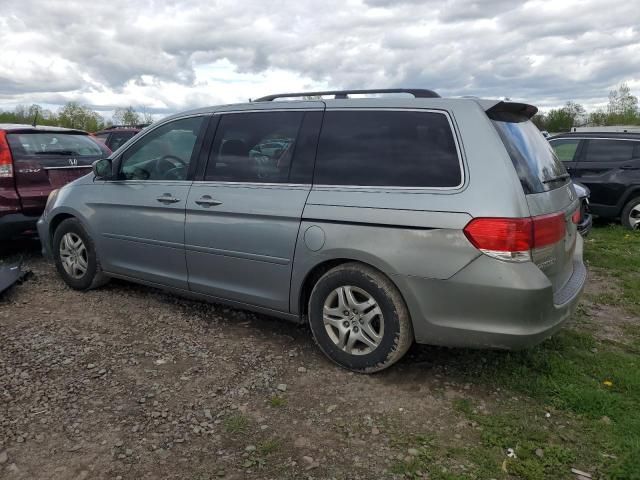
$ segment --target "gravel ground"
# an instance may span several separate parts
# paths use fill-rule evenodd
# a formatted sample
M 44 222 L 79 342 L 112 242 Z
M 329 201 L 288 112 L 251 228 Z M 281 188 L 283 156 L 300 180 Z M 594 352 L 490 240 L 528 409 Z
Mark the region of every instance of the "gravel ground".
M 26 242 L 4 256 L 5 261 L 23 256 L 34 277 L 0 296 L 0 478 L 43 479 L 106 479 L 315 478 L 391 478 L 390 465 L 411 455 L 402 439 L 417 433 L 430 432 L 447 445 L 464 445 L 478 427 L 452 410 L 452 399 L 472 395 L 481 410 L 493 394 L 478 386 L 456 382 L 446 374 L 446 350 L 414 346 L 404 360 L 387 371 L 372 376 L 351 374 L 326 360 L 314 345 L 307 328 L 247 312 L 182 299 L 153 289 L 115 281 L 100 289 L 81 294 L 66 287 L 51 266 L 39 255 L 37 242 Z M 452 459 L 445 459 L 448 468 L 465 470 Z

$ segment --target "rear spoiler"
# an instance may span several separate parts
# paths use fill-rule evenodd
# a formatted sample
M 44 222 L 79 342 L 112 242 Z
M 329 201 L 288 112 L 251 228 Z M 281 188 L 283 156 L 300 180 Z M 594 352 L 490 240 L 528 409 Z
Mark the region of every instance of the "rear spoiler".
M 486 109 L 486 112 L 489 117 L 493 119 L 498 119 L 502 117 L 523 117 L 528 120 L 532 118 L 538 111 L 537 107 L 528 104 L 515 102 L 501 101 Z
M 54 127 L 50 129 L 46 128 L 46 126 L 42 127 L 25 127 L 26 128 L 21 128 L 6 130 L 6 133 L 10 134 L 13 133 L 17 134 L 26 133 L 48 133 L 59 134 L 82 135 L 90 135 L 86 131 L 77 129 L 59 128 Z

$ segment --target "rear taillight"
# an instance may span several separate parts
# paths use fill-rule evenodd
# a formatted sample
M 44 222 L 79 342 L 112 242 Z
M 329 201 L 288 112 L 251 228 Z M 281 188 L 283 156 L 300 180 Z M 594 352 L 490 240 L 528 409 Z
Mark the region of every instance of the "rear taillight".
M 523 218 L 477 218 L 468 223 L 464 230 L 465 235 L 474 246 L 489 256 L 503 260 L 524 262 L 532 259 L 531 250 L 553 244 L 563 239 L 566 233 L 565 219 L 562 213 Z
M 581 211 L 582 210 L 578 209 L 573 213 L 572 218 L 572 222 L 577 225 L 578 224 L 580 223 L 581 217 Z
M 0 178 L 13 178 L 13 161 L 10 149 L 6 138 L 6 134 L 4 131 L 0 131 Z
M 533 248 L 538 248 L 553 244 L 558 242 L 564 238 L 566 234 L 566 225 L 565 218 L 563 213 L 558 213 L 556 214 L 552 214 L 532 217 L 533 223 L 533 231 L 534 235 Z

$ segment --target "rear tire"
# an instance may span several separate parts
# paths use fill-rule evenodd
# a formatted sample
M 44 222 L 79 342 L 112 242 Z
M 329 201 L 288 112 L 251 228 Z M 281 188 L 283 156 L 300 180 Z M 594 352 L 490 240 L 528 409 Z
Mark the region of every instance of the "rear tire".
M 402 358 L 413 342 L 413 331 L 408 309 L 398 289 L 385 275 L 371 267 L 354 262 L 341 265 L 330 270 L 319 279 L 311 293 L 308 307 L 310 327 L 317 345 L 332 361 L 345 368 L 360 373 L 371 373 L 385 369 Z
M 628 202 L 625 206 L 622 211 L 621 217 L 621 221 L 622 225 L 629 229 L 636 230 L 640 230 L 640 197 L 635 197 Z
M 91 238 L 82 225 L 76 218 L 69 218 L 60 223 L 54 233 L 52 245 L 52 252 L 57 270 L 67 285 L 76 290 L 87 290 L 101 286 L 108 282 L 108 277 L 102 273 L 94 244 Z

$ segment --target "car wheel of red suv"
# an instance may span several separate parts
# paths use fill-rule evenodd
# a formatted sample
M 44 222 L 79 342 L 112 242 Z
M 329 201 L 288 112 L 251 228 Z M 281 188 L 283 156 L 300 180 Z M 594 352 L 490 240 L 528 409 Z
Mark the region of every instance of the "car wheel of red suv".
M 66 283 L 72 288 L 78 290 L 86 290 L 103 285 L 109 279 L 102 272 L 96 254 L 94 243 L 81 224 L 77 219 L 71 218 L 63 221 L 55 231 L 52 246 L 56 268 Z

